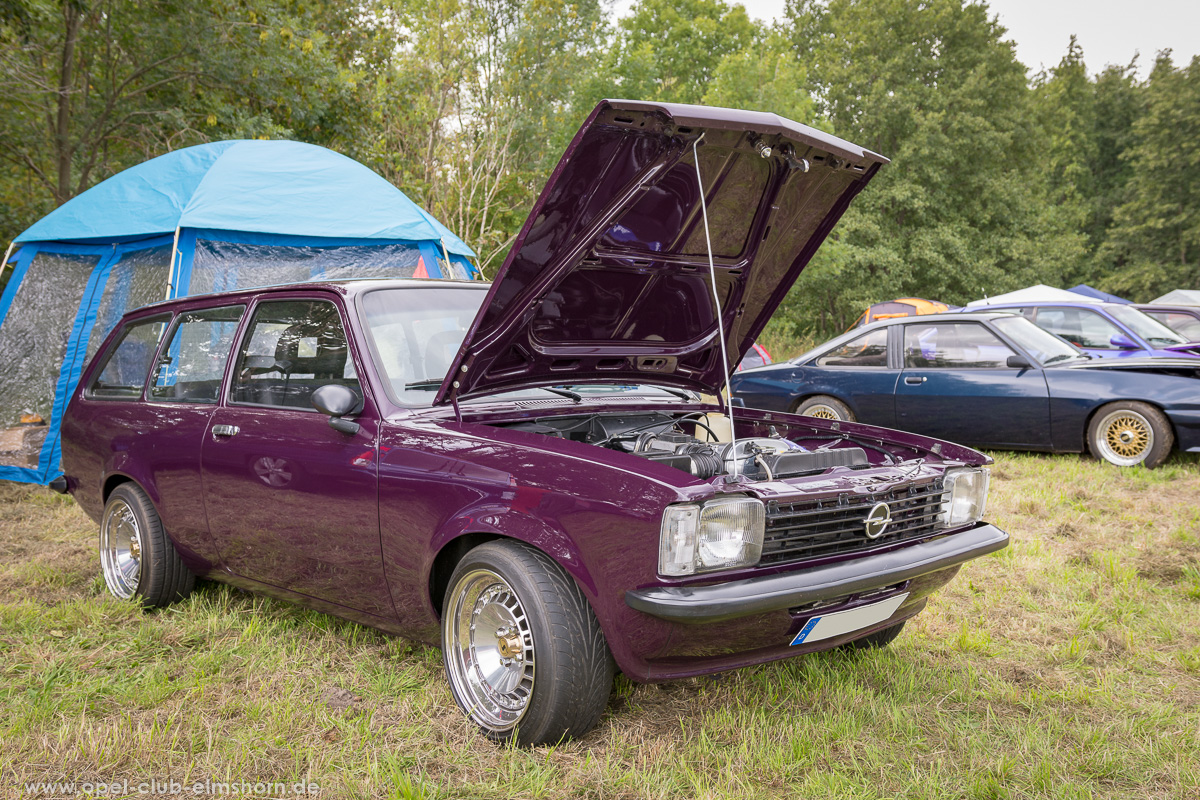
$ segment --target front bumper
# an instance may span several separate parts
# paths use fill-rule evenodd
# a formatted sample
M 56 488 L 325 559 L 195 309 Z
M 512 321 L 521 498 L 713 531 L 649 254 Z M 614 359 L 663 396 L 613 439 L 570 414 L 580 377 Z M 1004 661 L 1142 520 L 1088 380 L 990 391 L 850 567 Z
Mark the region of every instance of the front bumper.
M 626 603 L 634 609 L 673 622 L 708 623 L 761 613 L 782 610 L 814 602 L 829 600 L 911 579 L 933 572 L 957 566 L 969 560 L 1003 549 L 1009 542 L 1008 534 L 989 524 L 980 524 L 973 528 L 926 542 L 871 556 L 814 568 L 706 586 L 656 587 L 626 591 Z

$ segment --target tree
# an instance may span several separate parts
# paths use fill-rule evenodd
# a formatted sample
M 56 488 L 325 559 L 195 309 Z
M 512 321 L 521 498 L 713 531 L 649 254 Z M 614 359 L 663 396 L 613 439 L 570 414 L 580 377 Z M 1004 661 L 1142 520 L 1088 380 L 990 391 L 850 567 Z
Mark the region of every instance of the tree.
M 368 161 L 474 246 L 485 271 L 500 264 L 543 183 L 578 125 L 574 88 L 590 75 L 589 66 L 605 30 L 598 0 L 489 0 L 467 4 L 458 0 L 412 1 L 396 5 L 400 28 L 410 33 L 377 84 L 374 105 L 377 124 L 371 135 Z
M 1075 36 L 1071 36 L 1067 52 L 1055 68 L 1034 77 L 1031 107 L 1043 141 L 1042 166 L 1047 178 L 1045 204 L 1056 211 L 1064 224 L 1072 229 L 1085 230 L 1096 213 L 1095 172 L 1098 152 L 1095 85 L 1089 79 L 1081 48 Z M 1078 251 L 1079 261 L 1062 265 L 1062 276 L 1067 284 L 1094 278 L 1083 262 L 1099 243 L 1088 240 L 1085 250 Z
M 727 4 L 721 0 L 641 0 L 629 15 L 619 21 L 617 34 L 605 55 L 589 93 L 591 104 L 604 97 L 700 104 L 708 91 L 723 60 L 752 46 L 760 35 L 759 26 L 749 18 L 743 6 Z M 734 76 L 726 75 L 726 83 Z
M 369 47 L 387 36 L 371 28 L 362 3 L 287 2 L 270 0 L 8 0 L 0 8 L 0 155 L 9 176 L 40 195 L 23 204 L 29 212 L 60 204 L 114 172 L 170 150 L 216 138 L 286 136 L 319 143 L 354 142 L 362 95 L 358 90 Z
M 857 200 L 833 234 L 843 248 L 839 279 L 851 288 L 835 300 L 837 327 L 850 322 L 865 302 L 916 293 L 955 304 L 1040 281 L 1053 282 L 1080 256 L 1084 242 L 1067 214 L 1045 204 L 1047 178 L 1041 163 L 1041 147 L 1030 112 L 1024 69 L 985 6 L 954 0 L 795 0 L 788 5 L 794 47 L 818 87 L 818 105 L 840 135 L 893 159 Z M 822 276 L 818 262 L 800 282 Z
M 1133 123 L 1130 144 L 1121 157 L 1130 170 L 1125 202 L 1115 209 L 1105 249 L 1115 268 L 1106 286 L 1145 301 L 1172 289 L 1200 285 L 1200 57 L 1195 57 L 1187 68 L 1175 69 L 1169 51 L 1159 55 L 1145 87 L 1145 112 Z

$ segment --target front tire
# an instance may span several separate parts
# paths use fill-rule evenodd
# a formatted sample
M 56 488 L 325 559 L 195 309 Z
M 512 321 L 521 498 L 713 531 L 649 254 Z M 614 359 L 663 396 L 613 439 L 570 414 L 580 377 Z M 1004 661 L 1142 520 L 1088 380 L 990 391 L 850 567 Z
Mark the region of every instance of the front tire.
M 134 484 L 126 483 L 117 487 L 108 498 L 101 520 L 99 547 L 102 573 L 110 593 L 120 599 L 134 601 L 147 608 L 162 607 L 187 597 L 194 588 L 195 577 L 182 561 L 166 533 L 156 510 L 146 493 Z
M 613 659 L 589 603 L 569 575 L 544 553 L 514 541 L 492 541 L 469 551 L 454 569 L 443 604 L 442 627 L 443 656 L 448 680 L 456 702 L 489 739 L 525 746 L 554 743 L 581 736 L 595 726 L 606 707 L 614 676 Z
M 1088 426 L 1088 446 L 1093 455 L 1117 466 L 1128 467 L 1140 464 L 1150 469 L 1160 466 L 1170 454 L 1174 441 L 1173 431 L 1168 420 L 1160 410 L 1149 404 L 1137 401 L 1122 401 L 1105 405 L 1096 412 Z
M 794 408 L 793 413 L 804 416 L 826 419 L 855 422 L 855 416 L 846 404 L 833 397 L 824 395 L 815 395 L 798 402 Z

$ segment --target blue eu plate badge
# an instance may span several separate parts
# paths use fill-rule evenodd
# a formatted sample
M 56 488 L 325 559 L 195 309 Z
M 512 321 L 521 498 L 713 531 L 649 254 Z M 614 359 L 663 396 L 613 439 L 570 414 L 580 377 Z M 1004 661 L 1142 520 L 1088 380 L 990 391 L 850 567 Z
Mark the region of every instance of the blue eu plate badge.
M 908 597 L 906 592 L 878 602 L 851 609 L 813 617 L 804 626 L 791 641 L 791 645 L 814 642 L 863 629 L 887 620 L 894 614 Z

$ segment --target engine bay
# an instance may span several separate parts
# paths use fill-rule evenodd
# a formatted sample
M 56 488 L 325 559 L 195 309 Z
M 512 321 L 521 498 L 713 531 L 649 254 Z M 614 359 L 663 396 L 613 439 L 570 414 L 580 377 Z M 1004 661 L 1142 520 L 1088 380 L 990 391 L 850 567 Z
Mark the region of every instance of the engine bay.
M 752 480 L 770 480 L 816 474 L 834 467 L 864 468 L 872 466 L 864 447 L 851 444 L 845 436 L 827 436 L 824 440 L 803 445 L 782 436 L 772 426 L 768 436 L 740 438 L 734 443 L 723 440 L 705 420 L 705 415 L 658 412 L 632 414 L 594 414 L 545 418 L 506 425 L 510 429 L 586 443 L 627 453 L 677 469 L 702 479 L 725 475 L 741 475 Z

